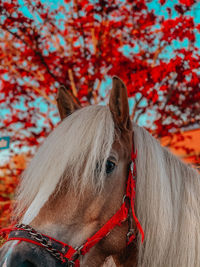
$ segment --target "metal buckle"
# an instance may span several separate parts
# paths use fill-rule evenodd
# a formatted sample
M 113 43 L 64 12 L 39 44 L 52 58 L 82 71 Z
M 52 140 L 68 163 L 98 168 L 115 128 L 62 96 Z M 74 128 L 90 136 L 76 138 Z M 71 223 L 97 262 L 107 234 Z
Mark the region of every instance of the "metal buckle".
M 129 229 L 128 233 L 127 231 L 127 235 L 128 239 L 131 235 L 135 235 L 135 230 L 133 229 Z
M 135 230 L 133 229 L 129 229 L 129 232 L 128 230 L 126 237 L 128 243 L 129 241 L 129 240 L 132 235 L 135 236 Z
M 73 256 L 73 261 L 77 260 L 81 255 L 81 249 L 85 246 L 83 245 L 79 246 L 81 247 L 76 247 L 75 249 L 76 251 L 74 255 Z
M 130 166 L 131 173 L 133 174 L 134 169 L 134 165 L 133 161 L 131 161 Z
M 130 165 L 130 172 L 131 170 L 133 180 L 137 179 L 136 178 L 136 172 L 134 166 L 135 162 L 132 161 Z
M 122 205 L 124 203 L 127 197 L 126 193 L 123 197 L 122 201 Z

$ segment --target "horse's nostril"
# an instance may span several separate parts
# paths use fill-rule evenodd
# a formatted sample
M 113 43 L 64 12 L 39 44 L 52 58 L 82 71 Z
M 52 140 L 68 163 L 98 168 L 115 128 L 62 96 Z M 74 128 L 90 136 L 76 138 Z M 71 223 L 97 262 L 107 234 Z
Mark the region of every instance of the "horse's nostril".
M 19 267 L 38 267 L 36 265 L 27 260 L 25 261 L 21 264 L 20 265 Z

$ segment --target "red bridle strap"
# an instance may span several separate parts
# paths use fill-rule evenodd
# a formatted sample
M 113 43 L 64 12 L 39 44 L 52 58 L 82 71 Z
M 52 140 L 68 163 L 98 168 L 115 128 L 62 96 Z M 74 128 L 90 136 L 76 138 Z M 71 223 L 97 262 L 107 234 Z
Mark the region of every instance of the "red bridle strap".
M 136 216 L 134 209 L 135 199 L 135 192 L 136 184 L 135 186 L 136 170 L 136 166 L 135 161 L 137 156 L 137 152 L 135 153 L 134 153 L 132 148 L 131 160 L 132 159 L 127 182 L 126 191 L 126 195 L 125 195 L 123 204 L 122 204 L 120 209 L 107 221 L 108 222 L 101 227 L 93 236 L 88 239 L 87 240 L 82 247 L 81 246 L 80 252 L 82 255 L 86 254 L 90 249 L 104 237 L 108 235 L 111 230 L 116 226 L 120 226 L 124 221 L 126 221 L 129 215 L 132 215 L 134 220 L 135 220 L 136 226 L 139 231 L 141 235 L 142 243 L 144 239 L 144 233 L 142 228 L 137 217 Z M 135 236 L 133 233 L 129 238 L 128 243 L 129 244 L 134 240 Z M 129 214 L 129 209 L 131 209 L 131 214 Z M 128 201 L 125 201 L 125 198 L 128 198 Z
M 131 164 L 128 178 L 127 183 L 126 192 L 126 196 L 129 198 L 130 202 L 131 212 L 134 220 L 136 224 L 136 226 L 139 231 L 141 235 L 141 239 L 143 243 L 144 239 L 144 232 L 142 227 L 137 217 L 136 216 L 134 207 L 135 205 L 136 184 L 136 165 L 135 161 L 137 157 L 137 150 L 135 154 L 133 148 L 132 151 L 131 157 L 132 161 Z M 130 241 L 131 243 L 131 240 Z
M 85 242 L 80 251 L 82 255 L 86 254 L 90 249 L 100 241 L 103 237 L 107 236 L 110 232 L 115 226 L 119 226 L 127 219 L 128 215 L 128 209 L 125 202 L 123 202 L 120 209 L 105 223 L 96 233 Z
M 31 227 L 30 226 L 21 224 L 22 225 L 11 227 L 5 228 L 0 230 L 0 235 L 4 234 L 4 235 L 9 233 L 9 236 L 6 242 L 16 240 L 23 241 L 37 245 L 47 249 L 48 252 L 64 263 L 70 263 L 72 264 L 68 266 L 73 266 L 78 267 L 80 266 L 79 261 L 79 260 L 74 258 L 74 255 L 77 254 L 77 250 L 65 243 L 49 236 L 40 233 L 36 231 Z

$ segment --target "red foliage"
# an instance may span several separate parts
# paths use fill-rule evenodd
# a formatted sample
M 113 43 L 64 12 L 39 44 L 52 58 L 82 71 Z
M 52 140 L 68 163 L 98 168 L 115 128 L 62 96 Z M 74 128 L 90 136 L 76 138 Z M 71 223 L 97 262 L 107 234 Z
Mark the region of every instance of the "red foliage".
M 195 4 L 195 0 L 179 0 L 180 4 L 182 4 L 188 7 L 190 7 Z
M 25 169 L 26 163 L 26 159 L 24 155 L 17 155 L 12 157 L 9 163 L 2 166 L 1 165 L 0 180 L 0 227 L 4 227 L 9 223 L 13 204 L 13 196 L 16 186 L 18 185 L 19 177 L 24 169 Z
M 183 41 L 184 38 L 187 38 L 189 41 L 194 42 L 195 40 L 194 27 L 194 23 L 193 18 L 183 17 L 179 17 L 175 19 L 169 19 L 163 22 L 162 28 L 163 36 L 162 40 L 166 41 L 169 43 L 170 43 L 174 40 L 180 39 L 178 40 Z
M 194 126 L 199 122 L 200 84 L 199 70 L 200 64 L 200 55 L 196 40 L 195 32 L 200 30 L 200 26 L 195 24 L 192 16 L 186 12 L 194 7 L 196 0 L 180 0 L 174 7 L 180 16 L 171 18 L 172 8 L 167 7 L 169 17 L 157 16 L 155 12 L 148 8 L 147 1 L 141 0 L 111 1 L 106 0 L 93 2 L 88 0 L 82 1 L 74 1 L 73 5 L 65 7 L 72 1 L 65 0 L 65 4 L 60 4 L 57 9 L 53 9 L 39 0 L 25 2 L 29 8 L 30 14 L 23 13 L 17 0 L 10 1 L 2 0 L 0 4 L 0 21 L 1 33 L 0 56 L 0 109 L 4 111 L 0 125 L 1 134 L 10 135 L 12 141 L 18 149 L 26 147 L 32 151 L 51 131 L 58 120 L 58 116 L 55 101 L 57 88 L 62 84 L 76 96 L 83 105 L 104 101 L 105 90 L 102 90 L 102 81 L 113 75 L 117 75 L 123 79 L 127 86 L 129 96 L 134 98 L 131 117 L 137 122 L 146 114 L 146 126 L 156 137 L 162 137 L 189 126 Z M 160 0 L 161 8 L 166 8 L 164 4 L 168 1 Z M 185 46 L 179 43 L 184 42 Z

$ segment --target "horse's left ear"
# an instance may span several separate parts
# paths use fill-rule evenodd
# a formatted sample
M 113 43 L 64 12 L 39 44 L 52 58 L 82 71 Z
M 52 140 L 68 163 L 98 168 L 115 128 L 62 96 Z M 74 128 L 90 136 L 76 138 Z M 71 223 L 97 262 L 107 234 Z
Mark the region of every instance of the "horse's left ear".
M 58 108 L 61 120 L 62 120 L 71 114 L 76 110 L 80 108 L 82 108 L 81 107 L 75 98 L 64 86 L 60 86 L 58 90 L 57 97 L 56 96 L 57 104 Z
M 112 88 L 110 96 L 109 105 L 110 110 L 113 116 L 114 121 L 118 128 L 123 129 L 132 130 L 131 119 L 130 121 L 129 110 L 128 99 L 127 90 L 126 86 L 124 84 L 121 79 L 120 79 L 116 76 L 114 76 L 112 80 Z

